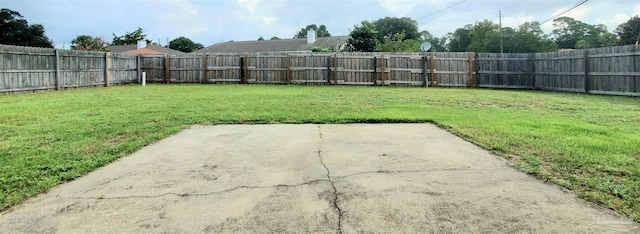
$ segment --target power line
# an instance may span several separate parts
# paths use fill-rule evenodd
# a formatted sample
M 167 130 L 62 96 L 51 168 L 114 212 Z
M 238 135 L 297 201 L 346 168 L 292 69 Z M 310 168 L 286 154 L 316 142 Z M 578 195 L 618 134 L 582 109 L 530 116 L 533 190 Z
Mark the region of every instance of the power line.
M 467 1 L 468 0 L 463 0 L 461 1 L 456 3 L 452 5 L 446 7 L 442 9 L 431 13 L 427 15 L 421 17 L 415 20 L 417 21 L 424 18 L 431 16 L 446 10 L 456 6 L 463 3 Z
M 546 23 L 557 18 L 562 15 L 570 11 L 587 2 L 589 0 L 581 0 L 581 1 L 577 3 L 571 7 L 558 13 L 550 18 L 540 23 L 542 24 Z

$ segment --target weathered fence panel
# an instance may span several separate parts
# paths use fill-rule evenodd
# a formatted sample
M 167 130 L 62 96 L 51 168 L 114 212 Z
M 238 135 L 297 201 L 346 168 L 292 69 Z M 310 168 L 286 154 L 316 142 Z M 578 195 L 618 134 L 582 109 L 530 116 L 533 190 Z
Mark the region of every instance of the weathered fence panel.
M 170 55 L 170 66 L 169 71 L 170 75 L 169 82 L 172 83 L 202 83 L 203 77 L 203 63 L 201 56 L 185 55 Z
M 433 65 L 435 84 L 433 85 L 444 87 L 466 87 L 471 86 L 471 83 L 476 73 L 474 64 L 475 60 L 473 53 L 461 52 L 437 52 L 435 53 L 431 53 L 433 57 Z
M 563 51 L 543 53 L 535 53 L 535 88 L 537 89 L 574 92 L 585 92 L 585 75 L 584 50 L 575 50 L 571 51 Z
M 63 87 L 101 86 L 99 85 L 105 85 L 106 53 L 100 52 L 74 51 L 68 50 L 60 50 L 59 71 L 61 76 L 60 80 Z
M 514 53 L 508 54 L 484 53 L 477 53 L 479 67 L 478 74 L 478 87 L 495 88 L 530 89 L 533 88 L 533 59 L 531 54 Z
M 283 71 L 286 72 L 285 77 L 290 77 L 286 83 L 294 84 L 315 85 L 324 85 L 329 84 L 333 69 L 335 69 L 331 61 L 331 55 L 322 54 L 310 55 L 297 54 L 293 55 L 286 56 L 286 62 L 283 67 Z
M 638 69 L 640 64 L 640 50 L 638 46 L 629 46 L 611 47 L 591 49 L 585 51 L 589 72 L 586 77 L 585 86 L 585 91 L 590 93 L 601 94 L 617 95 L 640 96 L 640 70 Z
M 243 55 L 235 54 L 212 54 L 208 55 L 204 55 L 208 57 L 206 83 L 219 83 L 226 84 L 239 83 L 241 76 L 241 68 L 240 59 Z
M 54 49 L 43 48 L 21 47 L 0 45 L 0 92 L 9 92 L 48 89 L 56 89 L 56 54 Z
M 110 54 L 111 64 L 111 68 L 109 69 L 111 72 L 111 79 L 108 83 L 115 84 L 120 84 L 127 83 L 138 82 L 139 78 L 137 60 L 138 56 L 129 54 Z
M 60 50 L 45 48 L 38 48 L 0 45 L 0 92 L 15 92 L 93 86 L 106 86 L 113 84 L 136 82 L 138 78 L 136 55 L 112 54 L 103 52 Z
M 165 76 L 165 62 L 166 60 L 164 55 L 141 55 L 141 70 L 146 73 L 146 82 L 164 82 Z

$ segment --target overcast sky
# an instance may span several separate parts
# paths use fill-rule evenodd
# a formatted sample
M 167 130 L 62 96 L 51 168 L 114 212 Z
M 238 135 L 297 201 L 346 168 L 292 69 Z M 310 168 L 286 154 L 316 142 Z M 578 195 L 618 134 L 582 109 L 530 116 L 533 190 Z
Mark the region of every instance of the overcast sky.
M 332 35 L 347 35 L 352 27 L 364 20 L 375 20 L 386 16 L 397 17 L 409 17 L 418 20 L 420 30 L 426 30 L 437 36 L 442 36 L 468 24 L 485 19 L 498 22 L 498 11 L 503 10 L 503 26 L 516 27 L 526 21 L 545 21 L 555 14 L 581 1 L 578 0 L 380 0 L 198 0 L 0 0 L 0 8 L 8 8 L 22 14 L 30 24 L 43 24 L 48 37 L 55 42 L 56 47 L 69 46 L 71 40 L 79 35 L 104 36 L 107 41 L 111 43 L 113 33 L 120 36 L 141 27 L 150 40 L 165 46 L 166 42 L 182 35 L 206 46 L 223 41 L 233 40 L 238 41 L 255 40 L 262 35 L 266 40 L 274 36 L 282 38 L 292 38 L 298 30 L 309 24 L 325 24 Z M 634 15 L 640 15 L 640 0 L 590 0 L 564 15 L 592 24 L 604 24 L 611 31 Z M 543 24 L 543 29 L 548 32 L 553 29 L 551 22 Z M 457 3 L 461 3 L 445 10 L 444 9 Z

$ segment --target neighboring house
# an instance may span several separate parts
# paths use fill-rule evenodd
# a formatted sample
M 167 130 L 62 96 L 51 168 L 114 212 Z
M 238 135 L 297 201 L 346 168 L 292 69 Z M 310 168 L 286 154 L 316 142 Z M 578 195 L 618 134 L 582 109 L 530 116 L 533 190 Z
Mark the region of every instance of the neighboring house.
M 147 45 L 147 41 L 141 40 L 137 44 L 127 45 L 119 45 L 106 47 L 108 51 L 114 53 L 137 54 L 184 54 L 184 52 L 179 51 L 157 45 Z
M 323 48 L 335 48 L 342 49 L 347 41 L 348 36 L 344 36 L 324 37 L 316 38 L 314 30 L 308 30 L 307 38 L 290 39 L 270 40 L 245 41 L 235 42 L 221 42 L 199 50 L 192 53 L 208 53 L 231 52 L 238 52 L 242 53 L 247 52 L 311 52 L 311 48 L 315 46 Z

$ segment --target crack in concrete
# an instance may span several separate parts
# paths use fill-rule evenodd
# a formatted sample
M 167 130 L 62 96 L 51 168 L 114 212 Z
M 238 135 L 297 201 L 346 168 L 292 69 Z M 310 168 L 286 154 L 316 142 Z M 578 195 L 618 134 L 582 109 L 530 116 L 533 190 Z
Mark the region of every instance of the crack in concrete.
M 334 208 L 338 211 L 338 226 L 337 233 L 342 234 L 342 225 L 343 213 L 341 209 L 338 205 L 338 196 L 337 189 L 334 182 L 331 179 L 330 171 L 324 162 L 322 155 L 322 148 L 324 139 L 323 138 L 323 134 L 321 130 L 321 126 L 319 125 L 318 124 L 318 129 L 320 140 L 320 145 L 317 152 L 321 163 L 327 172 L 327 177 L 333 189 L 333 193 L 334 197 L 333 200 L 333 204 Z
M 155 198 L 172 195 L 180 197 L 198 197 L 207 196 L 226 193 L 241 189 L 255 189 L 278 188 L 284 188 L 301 186 L 308 185 L 316 183 L 325 182 L 332 182 L 329 180 L 319 179 L 317 180 L 313 180 L 298 184 L 280 184 L 268 186 L 238 186 L 230 189 L 205 193 L 176 193 L 172 192 L 154 195 L 143 195 L 127 196 L 105 197 L 100 196 L 98 197 L 67 197 L 59 195 L 56 195 L 57 198 L 72 199 L 84 199 L 107 200 L 134 199 L 139 198 Z

